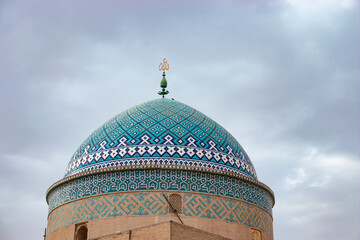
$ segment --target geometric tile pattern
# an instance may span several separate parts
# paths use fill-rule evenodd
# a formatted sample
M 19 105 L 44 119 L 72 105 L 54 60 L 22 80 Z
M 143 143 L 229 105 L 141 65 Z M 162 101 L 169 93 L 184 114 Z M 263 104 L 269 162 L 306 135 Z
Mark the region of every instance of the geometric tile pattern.
M 168 205 L 161 193 L 133 193 L 131 194 L 119 194 L 100 196 L 77 201 L 61 206 L 50 214 L 48 220 L 48 233 L 49 233 L 61 227 L 76 223 L 104 217 L 140 215 L 163 215 L 168 213 Z
M 247 225 L 251 227 L 256 228 L 268 233 L 272 236 L 272 219 L 270 215 L 261 209 L 243 202 L 229 199 L 206 195 L 188 194 L 184 194 L 183 199 L 183 206 L 184 204 L 183 212 L 185 216 L 195 216 L 199 217 L 217 219 L 221 219 L 227 221 L 241 223 Z
M 272 195 L 269 191 L 255 184 L 231 176 L 205 172 L 185 170 L 157 169 L 134 169 L 100 173 L 89 175 L 66 182 L 52 189 L 48 194 L 47 199 L 49 206 L 49 211 L 65 203 L 86 197 L 110 193 L 117 193 L 133 191 L 158 191 L 156 190 L 187 192 L 203 193 L 219 195 L 233 198 L 256 205 L 266 210 L 271 214 L 274 203 Z
M 176 165 L 186 165 L 203 164 L 199 167 L 214 169 L 222 167 L 227 171 L 238 172 L 257 180 L 255 169 L 248 156 L 236 139 L 221 126 L 202 113 L 184 104 L 174 100 L 163 98 L 159 98 L 134 107 L 116 116 L 107 122 L 88 137 L 75 153 L 66 168 L 65 177 L 84 171 L 111 166 L 121 166 L 135 164 L 151 164 L 151 161 L 157 161 L 161 164 L 168 165 L 171 160 Z
M 111 172 L 100 173 L 86 176 L 66 182 L 52 189 L 48 194 L 47 200 L 49 204 L 49 211 L 65 203 L 82 198 L 101 194 L 122 192 L 135 191 L 162 190 L 171 191 L 192 192 L 214 194 L 238 199 L 258 206 L 263 208 L 271 214 L 274 203 L 272 196 L 267 190 L 255 184 L 244 181 L 238 178 L 225 175 L 197 171 L 181 170 L 158 169 L 135 169 Z
M 72 202 L 61 206 L 50 213 L 48 220 L 47 232 L 49 233 L 59 228 L 72 224 L 84 221 L 101 218 L 119 216 L 152 215 L 164 215 L 169 213 L 168 204 L 160 192 L 143 192 L 141 193 L 130 193 L 103 195 L 97 197 L 87 198 Z M 251 227 L 262 230 L 272 236 L 272 217 L 265 211 L 252 205 L 239 201 L 214 196 L 193 194 L 183 194 L 183 216 L 196 217 L 217 219 L 244 224 Z

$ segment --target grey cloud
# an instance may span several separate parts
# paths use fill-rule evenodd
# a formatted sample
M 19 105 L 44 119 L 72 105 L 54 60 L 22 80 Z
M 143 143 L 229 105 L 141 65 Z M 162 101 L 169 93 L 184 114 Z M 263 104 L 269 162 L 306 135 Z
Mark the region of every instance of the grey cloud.
M 357 11 L 349 9 L 319 12 L 313 19 L 299 17 L 288 4 L 280 1 L 211 1 L 205 4 L 201 1 L 174 2 L 170 1 L 112 1 L 108 4 L 96 1 L 77 2 L 15 1 L 1 1 L 0 6 L 0 50 L 2 54 L 0 61 L 0 106 L 1 112 L 0 137 L 0 182 L 7 188 L 0 193 L 1 216 L 10 216 L 9 210 L 21 205 L 8 221 L 0 217 L 0 239 L 15 239 L 10 235 L 18 225 L 14 224 L 21 215 L 36 216 L 36 221 L 17 223 L 29 230 L 25 238 L 38 239 L 43 234 L 47 208 L 44 198 L 46 187 L 63 176 L 63 171 L 73 152 L 90 133 L 117 113 L 142 102 L 155 98 L 161 76 L 156 67 L 163 57 L 167 57 L 171 68 L 167 75 L 171 96 L 203 112 L 218 122 L 236 137 L 251 157 L 260 179 L 274 189 L 277 201 L 274 211 L 275 239 L 335 239 L 337 228 L 349 229 L 347 239 L 356 239 L 360 232 L 349 230 L 358 225 L 360 219 L 351 212 L 360 197 L 351 189 L 358 189 L 358 184 L 340 176 L 330 187 L 321 190 L 301 185 L 295 190 L 284 189 L 286 176 L 291 176 L 293 169 L 309 166 L 304 163 L 310 147 L 327 156 L 343 155 L 357 161 L 359 154 L 359 76 L 358 65 L 359 55 Z M 317 209 L 319 201 L 338 209 L 331 217 L 326 211 Z M 332 180 L 335 173 L 315 168 L 309 175 L 329 176 Z M 310 217 L 311 224 L 304 222 L 290 223 L 286 220 L 295 218 Z M 24 196 L 34 207 L 24 204 L 22 200 L 11 201 L 18 196 Z M 312 216 L 302 211 L 315 211 L 316 215 Z M 337 222 L 337 218 L 354 220 Z

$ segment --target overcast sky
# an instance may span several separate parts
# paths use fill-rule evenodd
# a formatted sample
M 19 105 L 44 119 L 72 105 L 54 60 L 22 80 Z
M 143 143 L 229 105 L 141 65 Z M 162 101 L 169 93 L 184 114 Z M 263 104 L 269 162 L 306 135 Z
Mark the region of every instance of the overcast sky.
M 0 0 L 0 227 L 0 239 L 15 240 L 22 239 L 41 240 L 47 219 L 46 189 L 53 183 L 62 178 L 67 164 L 75 150 L 96 128 L 115 115 L 135 105 L 157 98 L 161 76 L 158 66 L 165 56 L 171 67 L 167 74 L 169 96 L 189 105 L 211 117 L 234 135 L 249 155 L 256 169 L 259 180 L 270 186 L 275 193 L 276 203 L 274 209 L 274 236 L 276 240 L 336 240 L 341 239 L 358 240 L 360 236 L 360 84 L 359 7 L 356 0 L 293 0 L 145 1 L 102 1 L 88 0 L 70 1 Z

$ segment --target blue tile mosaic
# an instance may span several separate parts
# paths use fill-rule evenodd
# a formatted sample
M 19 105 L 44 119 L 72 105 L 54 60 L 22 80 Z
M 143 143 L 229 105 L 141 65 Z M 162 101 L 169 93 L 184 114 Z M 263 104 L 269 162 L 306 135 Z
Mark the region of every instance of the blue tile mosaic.
M 253 204 L 262 208 L 271 213 L 274 202 L 273 201 L 272 194 L 263 188 L 255 184 L 244 181 L 238 178 L 225 175 L 204 172 L 180 170 L 154 169 L 139 170 L 125 170 L 121 171 L 100 173 L 79 178 L 66 182 L 56 187 L 49 192 L 48 197 L 49 209 L 50 211 L 59 206 L 68 202 L 86 197 L 103 194 L 134 191 L 177 191 L 203 193 L 235 198 L 245 202 Z
M 233 136 L 218 124 L 200 112 L 180 102 L 164 98 L 153 100 L 134 107 L 116 116 L 99 128 L 87 138 L 74 154 L 66 169 L 65 177 L 81 172 L 114 166 L 122 166 L 139 164 L 144 165 L 158 164 L 167 165 L 196 166 L 211 169 L 219 169 L 235 173 L 239 173 L 257 180 L 255 169 L 247 154 Z

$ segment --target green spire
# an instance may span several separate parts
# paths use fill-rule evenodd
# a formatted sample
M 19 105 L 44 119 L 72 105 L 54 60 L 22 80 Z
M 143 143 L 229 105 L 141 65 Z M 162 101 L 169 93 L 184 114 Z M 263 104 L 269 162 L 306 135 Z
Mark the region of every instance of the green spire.
M 164 71 L 162 77 L 163 75 L 163 77 L 160 83 L 160 87 L 163 88 L 167 88 L 167 81 L 165 77 L 165 73 Z
M 158 94 L 163 96 L 161 97 L 163 98 L 165 98 L 163 97 L 169 93 L 169 92 L 170 91 L 166 90 L 167 86 L 167 81 L 165 77 L 165 70 L 167 70 L 169 69 L 169 65 L 166 60 L 165 58 L 164 58 L 162 63 L 160 63 L 159 68 L 160 72 L 162 69 L 163 73 L 162 75 L 163 77 L 160 83 L 160 87 L 162 88 L 162 91 L 159 91 Z
M 160 83 L 160 87 L 162 88 L 162 91 L 159 91 L 158 94 L 163 96 L 161 97 L 163 98 L 165 98 L 163 97 L 169 93 L 169 92 L 170 91 L 166 90 L 167 86 L 167 81 L 165 77 L 165 73 L 164 71 L 162 77 L 163 75 L 163 77 Z

